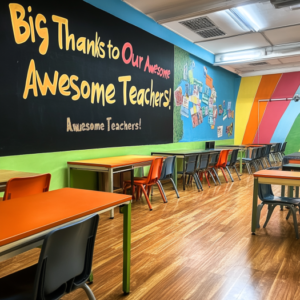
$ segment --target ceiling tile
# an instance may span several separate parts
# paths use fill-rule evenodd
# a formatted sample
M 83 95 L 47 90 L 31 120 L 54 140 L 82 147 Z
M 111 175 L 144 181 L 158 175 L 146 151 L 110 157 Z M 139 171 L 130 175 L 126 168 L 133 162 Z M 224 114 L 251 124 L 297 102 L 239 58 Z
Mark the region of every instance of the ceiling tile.
M 270 46 L 270 45 L 264 38 L 260 33 L 249 33 L 251 34 L 246 34 L 234 37 L 225 38 L 212 41 L 196 43 L 201 47 L 203 47 L 208 50 L 215 54 L 242 50 Z
M 296 26 L 295 26 L 278 29 L 270 30 L 264 32 L 264 33 L 271 42 L 275 45 L 285 44 L 289 43 L 300 42 L 300 33 L 299 35 L 300 29 L 300 25 Z
M 279 59 L 283 62 L 281 63 L 287 63 L 300 62 L 300 56 L 295 56 L 291 57 L 283 58 Z

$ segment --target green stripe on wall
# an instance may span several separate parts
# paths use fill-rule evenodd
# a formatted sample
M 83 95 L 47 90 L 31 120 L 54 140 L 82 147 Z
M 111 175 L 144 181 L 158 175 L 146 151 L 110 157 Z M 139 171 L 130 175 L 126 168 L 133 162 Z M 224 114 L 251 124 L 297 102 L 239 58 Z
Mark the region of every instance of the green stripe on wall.
M 158 151 L 188 149 L 192 150 L 205 148 L 205 142 L 193 142 L 189 143 L 177 143 L 157 145 L 137 146 L 127 147 L 105 148 L 100 149 L 84 150 L 49 153 L 14 156 L 0 157 L 0 169 L 24 171 L 39 173 L 51 173 L 52 176 L 50 189 L 52 190 L 62 188 L 67 186 L 67 162 L 71 161 L 104 157 L 108 157 L 126 155 L 149 155 L 153 152 Z M 73 174 L 74 182 L 74 186 L 89 189 L 96 189 L 96 177 L 94 173 L 81 171 Z M 216 141 L 216 145 L 227 144 L 234 144 L 232 138 L 227 140 Z

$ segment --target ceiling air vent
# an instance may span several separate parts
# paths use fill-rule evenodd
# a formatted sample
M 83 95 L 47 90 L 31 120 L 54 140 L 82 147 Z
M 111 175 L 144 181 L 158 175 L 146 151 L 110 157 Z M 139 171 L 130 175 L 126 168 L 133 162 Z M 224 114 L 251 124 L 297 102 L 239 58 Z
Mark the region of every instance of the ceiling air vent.
M 179 23 L 189 28 L 190 30 L 195 31 L 203 30 L 209 28 L 215 27 L 215 24 L 207 17 L 198 17 L 198 18 L 187 20 Z
M 248 65 L 255 66 L 266 65 L 269 63 L 265 62 L 260 62 L 256 63 L 252 63 Z
M 205 30 L 197 32 L 196 33 L 202 37 L 205 38 L 209 38 L 221 36 L 225 35 L 225 33 L 223 31 L 216 27 L 216 28 Z
M 218 28 L 210 18 L 206 17 L 199 17 L 197 18 L 196 18 L 180 22 L 180 24 L 181 24 L 193 31 L 197 34 L 204 38 L 209 38 L 221 36 L 226 35 L 222 30 Z

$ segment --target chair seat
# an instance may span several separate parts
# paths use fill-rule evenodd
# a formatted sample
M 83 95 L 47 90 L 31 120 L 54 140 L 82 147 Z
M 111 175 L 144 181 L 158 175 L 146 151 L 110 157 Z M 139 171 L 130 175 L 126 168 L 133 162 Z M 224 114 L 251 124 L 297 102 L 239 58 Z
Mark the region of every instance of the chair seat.
M 146 184 L 147 180 L 147 177 L 135 177 L 134 180 L 134 184 Z M 124 183 L 126 183 L 131 184 L 131 180 L 125 180 Z
M 242 158 L 242 161 L 255 161 L 253 159 L 249 158 Z
M 17 272 L 7 276 L 0 279 L 0 288 L 1 286 L 0 300 L 33 300 L 33 294 L 32 296 L 33 291 L 34 281 L 37 268 L 37 264 L 30 267 Z
M 262 202 L 267 203 L 276 203 L 285 204 L 300 205 L 300 199 L 298 198 L 283 197 L 273 196 L 266 196 L 262 201 Z

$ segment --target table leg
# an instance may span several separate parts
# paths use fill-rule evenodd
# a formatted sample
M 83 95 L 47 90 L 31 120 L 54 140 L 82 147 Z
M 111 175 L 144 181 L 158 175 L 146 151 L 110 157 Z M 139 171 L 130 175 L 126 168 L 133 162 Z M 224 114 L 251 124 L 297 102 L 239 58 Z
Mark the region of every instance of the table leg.
M 123 292 L 127 295 L 130 291 L 130 270 L 131 248 L 131 203 L 128 203 L 130 204 L 124 206 L 122 210 L 124 215 L 123 218 Z
M 177 156 L 175 157 L 174 168 L 173 179 L 177 188 L 178 188 L 177 179 Z
M 255 235 L 255 232 L 257 224 L 257 208 L 258 190 L 258 178 L 254 178 L 253 195 L 252 215 L 252 219 L 251 230 L 252 234 Z
M 299 198 L 299 187 L 296 187 L 296 198 Z
M 242 164 L 243 152 L 240 152 L 240 175 L 242 175 Z
M 294 187 L 293 186 L 289 186 L 289 193 L 288 197 L 293 198 L 294 197 L 293 193 L 294 195 Z
M 68 187 L 71 187 L 71 169 L 68 165 L 68 172 L 67 170 L 68 174 Z
M 285 186 L 281 186 L 281 197 L 285 197 Z
M 109 169 L 108 170 L 108 192 L 114 193 L 113 192 L 113 169 L 111 168 Z M 114 210 L 113 208 L 110 212 L 110 219 L 114 219 Z
M 134 169 L 132 169 L 131 172 L 131 187 L 132 197 L 134 197 L 134 187 L 133 189 L 134 183 Z

